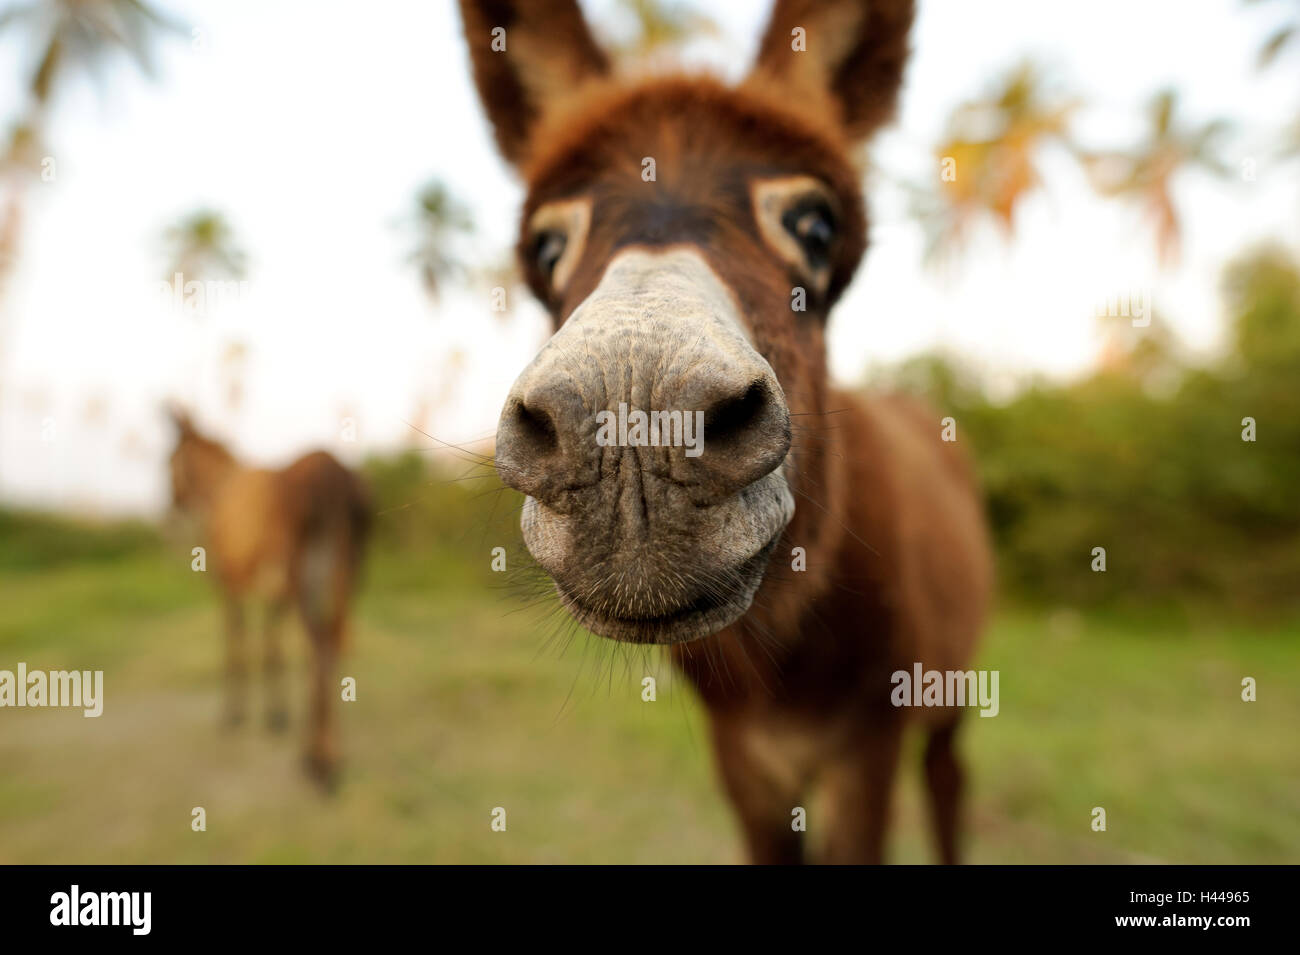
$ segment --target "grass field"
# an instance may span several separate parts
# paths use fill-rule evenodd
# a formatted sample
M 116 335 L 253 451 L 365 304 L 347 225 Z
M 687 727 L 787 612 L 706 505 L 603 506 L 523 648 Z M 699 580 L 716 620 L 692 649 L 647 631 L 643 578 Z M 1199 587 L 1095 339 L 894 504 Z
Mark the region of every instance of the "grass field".
M 357 679 L 358 700 L 341 706 L 346 767 L 342 786 L 332 798 L 318 796 L 299 771 L 298 725 L 276 737 L 254 720 L 233 733 L 218 728 L 221 650 L 217 604 L 183 549 L 80 534 L 71 544 L 29 547 L 22 561 L 12 555 L 31 528 L 12 528 L 0 554 L 0 667 L 104 669 L 104 716 L 86 720 L 77 709 L 0 709 L 0 862 L 736 862 L 742 855 L 731 817 L 714 785 L 699 706 L 656 656 L 623 657 L 613 645 L 584 636 L 567 648 L 543 648 L 542 611 L 519 611 L 489 587 L 488 576 L 434 548 L 427 561 L 403 552 L 380 552 L 372 562 L 343 671 Z M 1300 857 L 1300 621 L 1256 625 L 1024 611 L 1003 611 L 985 641 L 979 664 L 1001 672 L 1001 715 L 967 721 L 965 745 L 973 778 L 970 859 L 976 862 L 1296 862 Z M 896 804 L 891 857 L 899 862 L 929 862 L 913 741 Z M 304 642 L 296 631 L 291 636 L 295 717 L 302 708 Z M 639 684 L 647 669 L 659 678 L 659 701 L 642 703 Z M 1242 676 L 1258 679 L 1258 702 L 1240 701 Z M 507 831 L 492 832 L 489 815 L 497 806 L 507 809 Z M 1107 809 L 1108 831 L 1091 831 L 1092 807 Z M 191 831 L 191 809 L 206 809 L 207 831 Z

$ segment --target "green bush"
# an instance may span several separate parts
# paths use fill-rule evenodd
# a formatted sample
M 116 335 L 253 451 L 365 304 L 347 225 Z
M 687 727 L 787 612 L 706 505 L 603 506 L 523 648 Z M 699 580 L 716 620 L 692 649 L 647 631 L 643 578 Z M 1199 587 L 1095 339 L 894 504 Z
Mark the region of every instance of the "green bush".
M 999 554 L 999 575 L 1004 589 L 1017 598 L 1084 604 L 1174 602 L 1225 604 L 1240 610 L 1300 607 L 1300 510 L 1295 497 L 1300 484 L 1300 267 L 1282 252 L 1263 249 L 1230 266 L 1223 286 L 1233 326 L 1230 347 L 1211 367 L 1185 368 L 1159 335 L 1135 336 L 1126 351 L 1088 379 L 1069 384 L 1033 386 L 1005 405 L 991 402 L 958 363 L 932 356 L 909 363 L 895 377 L 895 383 L 921 392 L 958 420 L 976 455 Z M 1106 548 L 1106 573 L 1092 572 L 1092 549 Z M 1255 419 L 1256 441 L 1242 440 L 1244 418 Z
M 161 541 L 156 527 L 142 521 L 96 522 L 40 513 L 0 510 L 0 573 L 22 573 L 42 571 L 61 564 L 76 562 L 109 562 L 156 549 Z

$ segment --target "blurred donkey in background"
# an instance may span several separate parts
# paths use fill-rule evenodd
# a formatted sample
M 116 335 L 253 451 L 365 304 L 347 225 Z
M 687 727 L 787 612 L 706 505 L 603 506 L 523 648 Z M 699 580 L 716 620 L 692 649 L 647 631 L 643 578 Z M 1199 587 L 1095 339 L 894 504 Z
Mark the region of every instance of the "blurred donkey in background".
M 245 613 L 249 600 L 262 600 L 266 606 L 264 657 L 268 726 L 279 731 L 289 723 L 284 688 L 284 654 L 279 625 L 289 604 L 297 605 L 309 640 L 311 656 L 306 762 L 309 774 L 323 787 L 331 787 L 337 779 L 339 747 L 331 696 L 336 685 L 338 660 L 344 644 L 348 609 L 357 580 L 371 517 L 368 492 L 361 479 L 326 452 L 312 452 L 279 471 L 244 468 L 224 446 L 198 432 L 186 412 L 171 410 L 179 436 L 170 463 L 174 507 L 198 519 L 225 607 L 227 648 L 225 722 L 231 726 L 241 723 L 246 711 L 248 670 Z

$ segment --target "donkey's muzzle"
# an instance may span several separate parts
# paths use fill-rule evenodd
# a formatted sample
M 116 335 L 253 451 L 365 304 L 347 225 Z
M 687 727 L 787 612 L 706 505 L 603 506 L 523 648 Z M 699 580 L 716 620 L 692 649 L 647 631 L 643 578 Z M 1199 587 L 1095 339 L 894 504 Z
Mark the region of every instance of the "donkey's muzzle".
M 517 380 L 504 406 L 497 433 L 496 466 L 503 481 L 528 496 L 523 519 L 525 541 L 575 614 L 593 630 L 623 639 L 679 639 L 701 635 L 702 620 L 715 630 L 745 611 L 761 579 L 768 555 L 793 512 L 793 503 L 782 472 L 791 441 L 788 407 L 771 366 L 753 349 L 733 297 L 697 252 L 676 249 L 665 252 L 627 250 L 611 262 L 601 282 Z

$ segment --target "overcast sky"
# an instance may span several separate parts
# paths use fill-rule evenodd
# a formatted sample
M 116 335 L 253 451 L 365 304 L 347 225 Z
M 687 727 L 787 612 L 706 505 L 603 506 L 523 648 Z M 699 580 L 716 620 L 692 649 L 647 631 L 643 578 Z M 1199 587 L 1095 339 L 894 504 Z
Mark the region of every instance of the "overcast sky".
M 471 83 L 453 2 L 224 0 L 220 3 L 160 3 L 200 32 L 160 44 L 158 76 L 150 81 L 124 60 L 109 63 L 98 86 L 80 79 L 59 89 L 49 141 L 57 177 L 31 191 L 22 259 L 0 315 L 0 496 L 9 502 L 107 511 L 156 509 L 164 500 L 168 433 L 158 407 L 166 397 L 187 402 L 244 456 L 269 465 L 321 444 L 354 461 L 366 450 L 422 441 L 409 427 L 421 400 L 438 405 L 430 430 L 449 443 L 489 436 L 509 384 L 545 338 L 545 321 L 529 302 L 505 322 L 490 312 L 484 293 L 452 290 L 434 307 L 405 259 L 411 240 L 400 228 L 420 184 L 438 176 L 474 211 L 479 231 L 468 253 L 485 261 L 500 254 L 514 236 L 521 191 L 494 150 Z M 1030 54 L 1088 100 L 1077 131 L 1091 147 L 1130 146 L 1142 132 L 1142 106 L 1160 86 L 1175 85 L 1191 120 L 1227 117 L 1236 125 L 1225 157 L 1237 168 L 1253 159 L 1255 181 L 1210 182 L 1193 172 L 1177 184 L 1186 237 L 1182 265 L 1172 272 L 1157 269 L 1150 232 L 1133 209 L 1095 199 L 1067 156 L 1043 155 L 1047 191 L 1023 209 L 1014 246 L 980 233 L 957 274 L 924 270 L 921 232 L 887 184 L 872 183 L 873 248 L 832 322 L 831 347 L 834 375 L 853 383 L 870 367 L 940 346 L 961 353 L 1005 385 L 1032 373 L 1079 375 L 1096 359 L 1096 304 L 1107 295 L 1146 293 L 1189 347 L 1210 354 L 1224 329 L 1218 283 L 1224 261 L 1256 241 L 1272 238 L 1300 247 L 1300 169 L 1272 164 L 1268 148 L 1300 99 L 1294 59 L 1262 75 L 1253 66 L 1261 41 L 1292 4 L 1227 0 L 1096 0 L 1087 4 L 1013 0 L 922 0 L 899 124 L 876 142 L 876 159 L 892 176 L 932 176 L 932 152 L 949 110 Z M 165 262 L 159 236 L 166 225 L 199 205 L 226 213 L 249 255 L 247 294 L 197 317 L 179 314 L 156 295 Z M 722 37 L 692 45 L 687 55 L 735 78 L 753 53 L 767 4 L 713 0 L 702 5 L 725 29 Z M 0 120 L 18 116 L 33 52 L 11 36 L 0 42 Z M 243 410 L 233 413 L 223 405 L 219 357 L 233 341 L 247 346 Z M 618 29 L 611 2 L 583 4 L 599 29 Z M 340 440 L 346 417 L 355 419 L 357 442 Z M 464 356 L 459 372 L 447 360 L 456 350 Z

